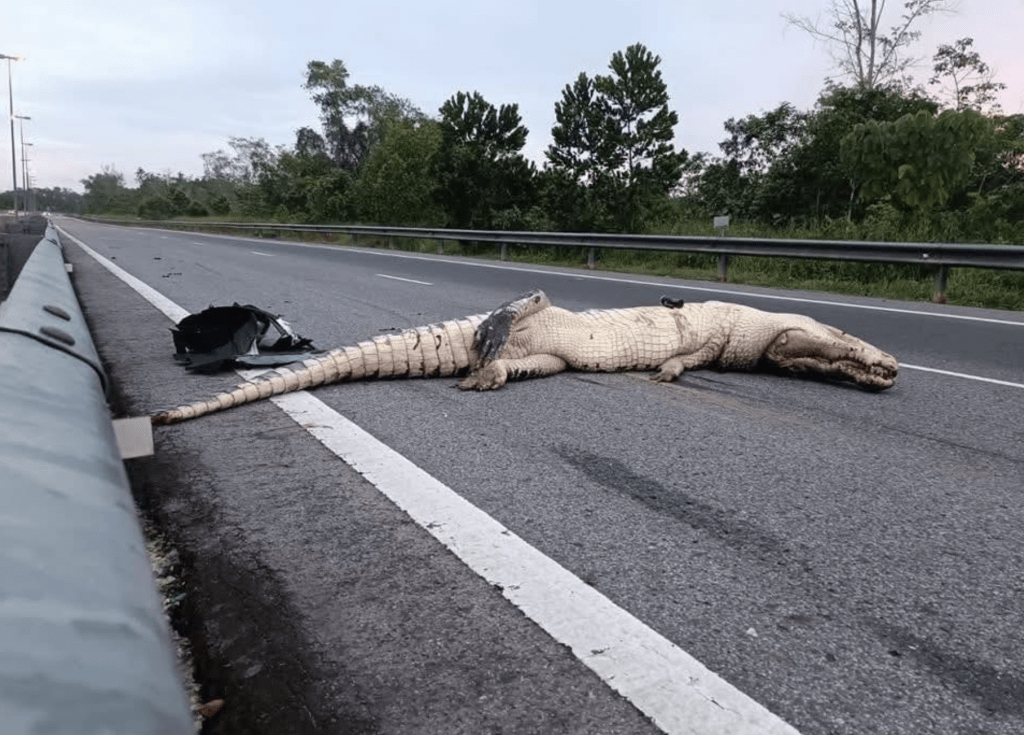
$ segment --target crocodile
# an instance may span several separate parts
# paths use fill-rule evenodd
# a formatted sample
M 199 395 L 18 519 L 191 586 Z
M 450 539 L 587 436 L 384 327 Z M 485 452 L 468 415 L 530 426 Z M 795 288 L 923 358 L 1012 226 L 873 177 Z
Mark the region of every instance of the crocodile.
M 678 379 L 686 369 L 748 370 L 763 369 L 790 375 L 852 382 L 870 391 L 892 387 L 899 367 L 894 357 L 855 337 L 803 315 L 766 312 L 747 306 L 715 301 L 688 303 L 663 297 L 661 305 L 573 312 L 553 305 L 541 290 L 532 290 L 490 312 L 384 335 L 302 361 L 295 367 L 280 368 L 215 396 L 151 416 L 153 424 L 170 424 L 280 394 L 326 384 L 363 379 L 417 377 L 463 377 L 458 386 L 464 390 L 495 390 L 510 381 L 551 375 L 566 370 L 611 372 L 634 370 L 658 370 L 650 378 L 661 383 Z

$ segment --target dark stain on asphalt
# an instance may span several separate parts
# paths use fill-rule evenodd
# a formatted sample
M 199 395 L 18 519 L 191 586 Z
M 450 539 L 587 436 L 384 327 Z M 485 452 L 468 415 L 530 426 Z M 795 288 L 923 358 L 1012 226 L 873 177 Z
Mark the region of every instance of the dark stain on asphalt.
M 577 447 L 560 446 L 554 450 L 564 460 L 584 473 L 593 481 L 615 491 L 626 495 L 656 512 L 677 519 L 694 529 L 705 533 L 731 548 L 762 557 L 767 556 L 783 560 L 792 550 L 789 544 L 748 521 L 736 518 L 733 513 L 700 501 L 681 492 L 676 488 L 669 488 L 654 480 L 636 473 L 620 461 L 596 455 Z
M 890 656 L 908 659 L 917 665 L 928 670 L 943 681 L 955 687 L 965 695 L 975 699 L 987 713 L 1019 717 L 1024 715 L 1024 680 L 999 671 L 990 665 L 960 655 L 927 639 L 919 637 L 907 629 L 878 620 L 868 622 L 886 644 Z
M 882 641 L 894 662 L 904 659 L 978 702 L 988 713 L 1016 717 L 1024 716 L 1024 680 L 1000 671 L 986 662 L 970 658 L 917 635 L 907 629 L 883 620 L 863 616 L 863 603 L 840 597 L 812 571 L 813 565 L 792 545 L 738 517 L 730 510 L 717 507 L 689 496 L 678 488 L 671 488 L 635 472 L 618 460 L 594 454 L 581 448 L 563 445 L 553 448 L 557 455 L 596 483 L 626 496 L 658 513 L 672 517 L 732 549 L 799 579 L 799 585 L 820 602 L 825 619 L 863 628 L 871 637 Z

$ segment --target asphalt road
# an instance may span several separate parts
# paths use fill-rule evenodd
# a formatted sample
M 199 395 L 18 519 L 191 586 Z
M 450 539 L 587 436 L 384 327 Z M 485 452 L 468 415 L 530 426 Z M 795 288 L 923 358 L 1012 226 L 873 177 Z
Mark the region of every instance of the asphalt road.
M 102 255 L 189 311 L 237 301 L 279 313 L 322 348 L 354 343 L 379 333 L 485 311 L 530 288 L 542 287 L 556 304 L 572 309 L 655 304 L 660 296 L 735 301 L 774 311 L 802 312 L 857 335 L 894 354 L 903 367 L 895 388 L 882 393 L 766 375 L 695 371 L 666 386 L 638 374 L 563 374 L 480 394 L 461 393 L 446 379 L 367 382 L 316 389 L 313 394 L 805 735 L 881 733 L 1024 733 L 1024 316 L 1017 314 L 376 251 L 107 227 L 65 219 L 57 223 Z M 217 731 L 410 733 L 657 733 L 651 720 L 469 568 L 274 405 L 265 402 L 156 431 L 157 456 L 132 467 L 137 490 L 172 532 L 190 570 L 206 694 L 228 700 Z M 128 413 L 144 414 L 232 386 L 237 376 L 188 376 L 171 361 L 170 320 L 69 242 L 75 285 Z

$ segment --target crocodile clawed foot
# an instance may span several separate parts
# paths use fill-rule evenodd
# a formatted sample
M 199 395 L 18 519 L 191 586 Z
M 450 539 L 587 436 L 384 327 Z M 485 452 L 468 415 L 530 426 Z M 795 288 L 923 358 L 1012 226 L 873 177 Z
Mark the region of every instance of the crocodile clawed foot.
M 654 382 L 667 383 L 673 382 L 677 377 L 675 373 L 671 371 L 663 370 L 649 376 L 649 379 Z
M 481 391 L 498 389 L 507 381 L 507 370 L 500 362 L 493 362 L 475 371 L 458 383 L 461 390 L 474 390 Z

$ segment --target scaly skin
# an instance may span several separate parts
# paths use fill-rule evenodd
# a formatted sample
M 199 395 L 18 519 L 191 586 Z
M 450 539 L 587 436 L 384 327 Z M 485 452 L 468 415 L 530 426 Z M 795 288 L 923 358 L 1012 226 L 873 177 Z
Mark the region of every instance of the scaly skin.
M 551 305 L 543 293 L 535 290 L 497 309 L 477 328 L 483 366 L 460 383 L 463 389 L 488 390 L 498 388 L 507 380 L 548 375 L 567 369 L 586 371 L 659 370 L 651 379 L 663 382 L 675 381 L 684 371 L 708 367 L 723 370 L 751 370 L 762 367 L 788 374 L 852 381 L 867 389 L 880 390 L 892 386 L 898 369 L 896 359 L 865 342 L 806 316 L 765 312 L 745 306 L 712 301 L 668 307 L 642 307 L 574 313 Z
M 476 328 L 487 315 L 475 315 L 465 318 L 407 330 L 399 334 L 381 335 L 355 346 L 335 349 L 322 356 L 304 360 L 299 369 L 280 368 L 205 401 L 199 401 L 153 415 L 150 422 L 157 425 L 175 423 L 276 395 L 326 384 L 364 379 L 410 377 L 444 377 L 464 375 L 480 362 L 473 347 Z
M 501 306 L 489 315 L 478 315 L 383 336 L 304 361 L 299 369 L 281 368 L 212 398 L 153 415 L 153 424 L 170 424 L 275 395 L 331 383 L 377 378 L 466 376 L 458 386 L 465 390 L 493 390 L 508 381 L 550 375 L 567 369 L 604 372 L 657 369 L 651 380 L 670 382 L 687 370 L 709 367 L 721 370 L 751 370 L 761 367 L 788 374 L 851 381 L 872 391 L 891 387 L 899 368 L 894 358 L 857 338 L 805 316 L 765 312 L 745 306 L 716 302 L 687 304 L 663 299 L 663 305 L 575 313 L 553 306 L 539 289 Z

